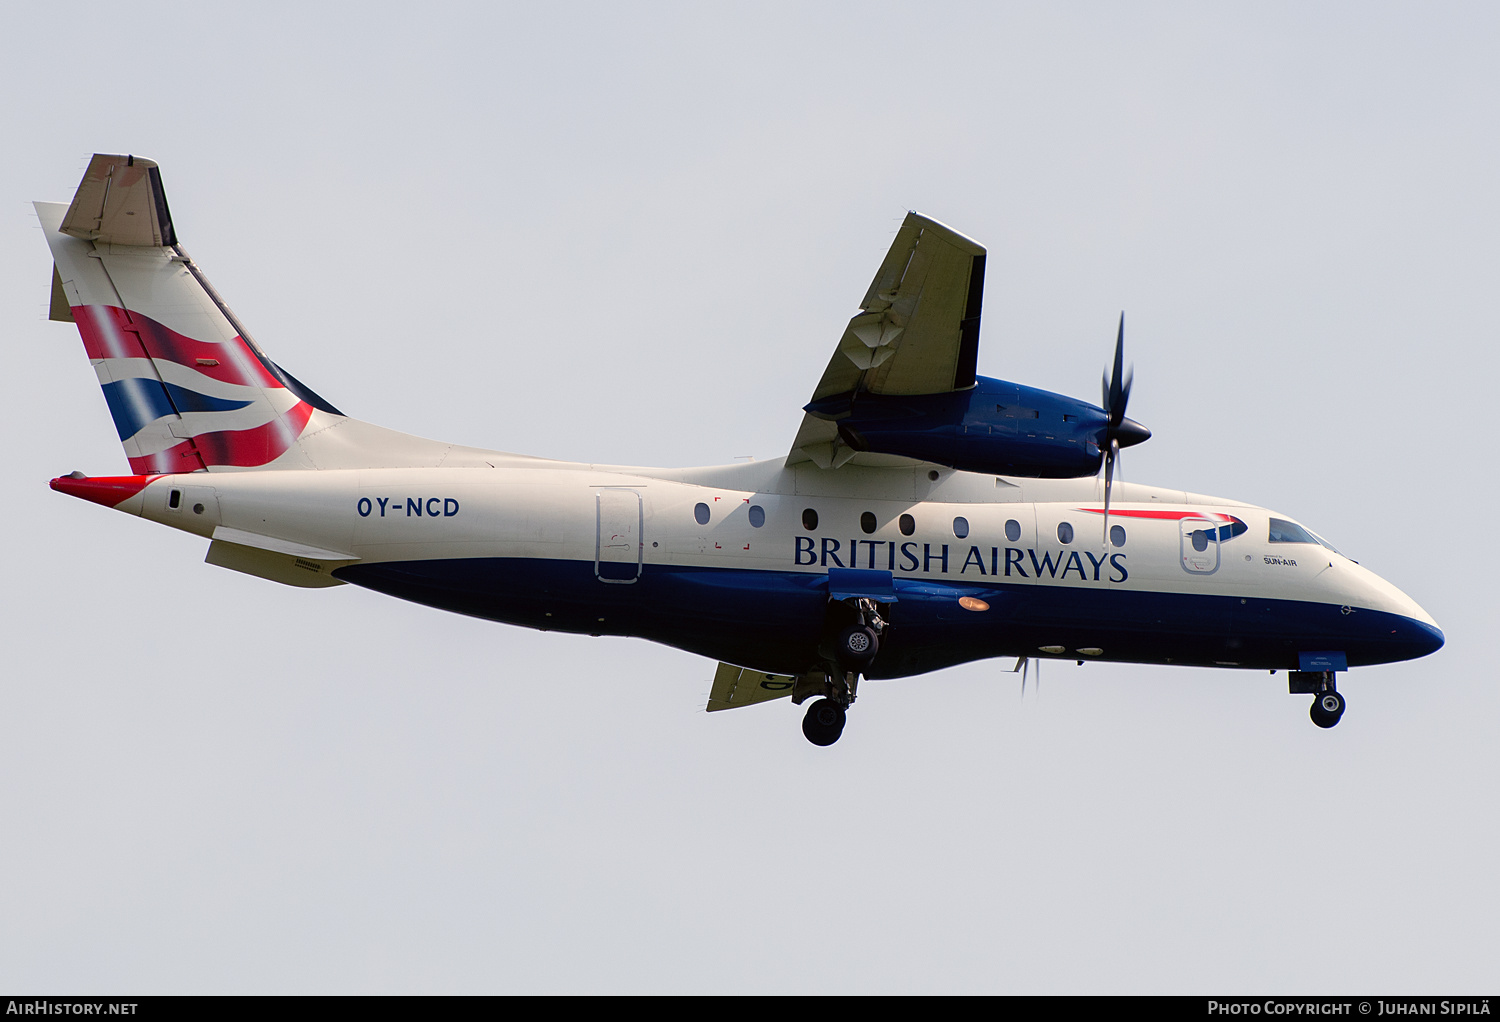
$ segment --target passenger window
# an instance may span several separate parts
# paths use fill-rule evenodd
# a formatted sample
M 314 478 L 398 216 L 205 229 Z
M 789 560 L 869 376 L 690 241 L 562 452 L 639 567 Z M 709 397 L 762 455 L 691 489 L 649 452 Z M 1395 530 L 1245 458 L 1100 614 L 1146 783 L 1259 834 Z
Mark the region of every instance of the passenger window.
M 1019 540 L 1021 535 L 1021 528 L 1020 523 L 1016 520 L 1012 519 L 1005 522 L 1005 535 L 1007 540 L 1011 542 L 1015 542 Z
M 1064 544 L 1070 544 L 1074 538 L 1074 530 L 1072 525 L 1067 522 L 1061 522 L 1057 528 L 1057 535 L 1060 542 Z
M 915 528 L 914 518 L 909 514 L 903 514 L 899 516 L 898 524 L 900 533 L 905 536 L 910 536 L 914 534 Z
M 1121 525 L 1115 525 L 1110 527 L 1110 542 L 1113 547 L 1123 547 L 1126 543 L 1127 538 L 1126 531 Z
M 1269 541 L 1273 543 L 1302 543 L 1317 544 L 1317 540 L 1298 524 L 1284 520 L 1271 518 L 1269 526 Z
M 962 517 L 956 517 L 953 521 L 953 531 L 955 536 L 960 539 L 968 538 L 969 533 L 969 524 L 966 518 Z
M 872 512 L 866 511 L 860 515 L 860 525 L 863 532 L 867 534 L 875 533 L 877 526 L 876 516 Z
M 814 509 L 808 508 L 802 512 L 802 523 L 805 530 L 812 531 L 817 529 L 819 520 L 817 512 Z
M 710 511 L 709 506 L 705 503 L 700 502 L 695 505 L 694 512 L 694 517 L 696 522 L 700 525 L 708 525 L 710 518 Z
M 756 529 L 763 527 L 765 520 L 765 513 L 763 507 L 759 505 L 751 505 L 748 512 L 749 521 L 751 526 Z
M 1209 542 L 1209 535 L 1205 530 L 1197 529 L 1191 535 L 1191 543 L 1194 550 L 1202 552 L 1207 550 Z

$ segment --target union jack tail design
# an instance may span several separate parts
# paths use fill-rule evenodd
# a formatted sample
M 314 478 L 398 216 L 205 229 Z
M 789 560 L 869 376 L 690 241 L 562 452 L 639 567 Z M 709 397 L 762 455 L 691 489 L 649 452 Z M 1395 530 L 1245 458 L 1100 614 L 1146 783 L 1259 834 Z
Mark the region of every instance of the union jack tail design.
M 128 156 L 94 155 L 71 204 L 35 203 L 54 261 L 51 318 L 76 323 L 134 474 L 143 475 L 261 467 L 314 467 L 296 444 L 316 415 L 341 420 L 342 414 L 266 357 L 178 243 L 155 162 Z

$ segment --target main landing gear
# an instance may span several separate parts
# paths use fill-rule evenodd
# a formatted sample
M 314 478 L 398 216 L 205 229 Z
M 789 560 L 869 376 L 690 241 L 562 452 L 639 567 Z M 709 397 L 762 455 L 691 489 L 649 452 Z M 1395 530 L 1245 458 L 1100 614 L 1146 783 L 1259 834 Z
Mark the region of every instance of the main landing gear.
M 830 746 L 838 740 L 845 726 L 848 707 L 854 702 L 858 679 L 858 672 L 820 671 L 796 676 L 793 687 L 793 702 L 799 704 L 812 697 L 818 697 L 807 708 L 802 725 L 804 735 L 813 745 Z
M 1346 706 L 1345 698 L 1336 690 L 1335 672 L 1293 671 L 1289 673 L 1289 693 L 1294 694 L 1312 694 L 1315 698 L 1309 709 L 1309 716 L 1314 724 L 1323 729 L 1333 728 L 1340 721 Z
M 846 722 L 846 707 L 833 699 L 821 698 L 808 706 L 802 725 L 803 734 L 812 744 L 823 747 L 831 745 L 840 737 Z
M 874 660 L 879 650 L 881 637 L 887 627 L 874 600 L 860 598 L 830 602 L 824 630 L 825 640 L 819 652 L 826 658 L 823 670 L 798 676 L 793 686 L 793 702 L 799 704 L 815 695 L 819 697 L 808 706 L 802 725 L 803 734 L 812 744 L 824 747 L 834 744 L 840 737 L 846 724 L 848 707 L 855 701 L 859 676 Z

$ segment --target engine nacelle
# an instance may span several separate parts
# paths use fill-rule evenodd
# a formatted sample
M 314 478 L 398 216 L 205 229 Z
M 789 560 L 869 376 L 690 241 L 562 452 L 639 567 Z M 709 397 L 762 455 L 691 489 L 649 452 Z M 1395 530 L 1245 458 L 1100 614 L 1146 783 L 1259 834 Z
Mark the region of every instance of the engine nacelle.
M 837 424 L 841 439 L 853 449 L 910 457 L 973 472 L 1034 478 L 1072 478 L 1096 474 L 1100 470 L 1109 423 L 1103 408 L 1062 395 L 986 377 L 977 377 L 975 387 L 964 391 L 909 396 L 850 393 L 818 400 L 804 407 L 806 412 Z M 1127 418 L 1114 432 L 1122 447 L 1146 440 L 1151 431 Z

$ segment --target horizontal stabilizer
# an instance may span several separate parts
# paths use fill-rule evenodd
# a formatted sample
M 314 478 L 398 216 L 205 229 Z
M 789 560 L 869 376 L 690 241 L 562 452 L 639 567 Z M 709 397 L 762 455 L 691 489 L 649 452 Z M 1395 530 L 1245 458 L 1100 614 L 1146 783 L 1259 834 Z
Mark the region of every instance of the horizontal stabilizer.
M 214 529 L 213 537 L 214 541 L 223 541 L 288 555 L 319 560 L 352 561 L 361 559 L 353 555 L 257 534 L 220 525 Z
M 272 542 L 280 546 L 299 547 L 220 526 L 216 530 L 205 559 L 206 563 L 292 586 L 303 588 L 321 588 L 345 584 L 342 580 L 332 576 L 331 571 L 357 559 L 346 555 L 331 557 L 309 556 L 268 548 L 264 544 Z M 255 541 L 256 545 L 246 545 L 237 541 L 225 539 L 225 534 Z M 312 551 L 317 548 L 303 547 L 301 549 Z
M 719 663 L 706 708 L 708 712 L 740 707 L 762 702 L 791 696 L 795 679 L 791 676 L 767 674 L 725 663 Z
M 59 228 L 61 233 L 84 240 L 113 245 L 157 247 L 168 247 L 177 244 L 158 167 L 154 161 L 126 155 L 95 154 Z

